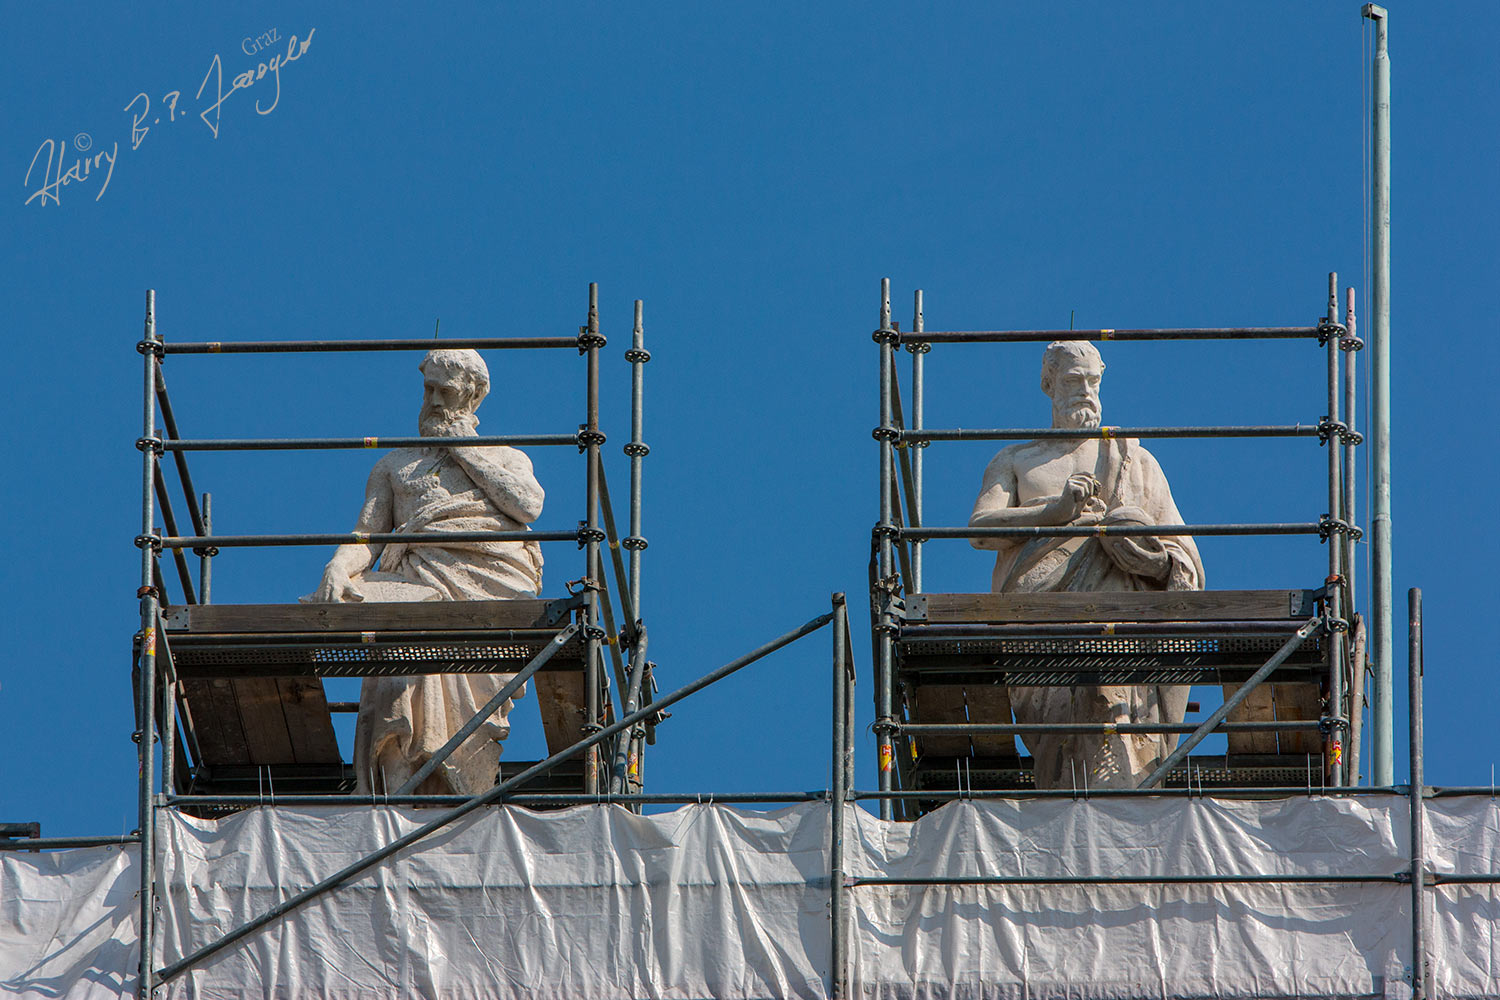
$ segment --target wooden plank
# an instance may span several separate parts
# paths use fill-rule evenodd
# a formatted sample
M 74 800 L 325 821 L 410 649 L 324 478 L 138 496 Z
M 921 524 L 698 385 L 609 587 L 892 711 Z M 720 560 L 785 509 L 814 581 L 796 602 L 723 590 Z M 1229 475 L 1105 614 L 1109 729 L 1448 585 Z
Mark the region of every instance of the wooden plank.
M 241 722 L 231 682 L 223 679 L 201 680 L 182 679 L 183 700 L 188 704 L 198 747 L 203 758 L 194 762 L 199 765 L 232 764 L 250 764 L 250 753 Z
M 1158 591 L 1004 594 L 917 594 L 907 600 L 912 618 L 930 624 L 1000 624 L 1038 622 L 1117 622 L 1287 620 L 1312 607 L 1306 591 L 1263 590 L 1255 591 Z
M 259 765 L 295 763 L 291 740 L 281 705 L 281 695 L 276 678 L 259 678 L 238 679 L 231 682 L 252 764 Z
M 321 680 L 288 676 L 276 679 L 286 726 L 291 742 L 294 762 L 299 764 L 338 763 L 342 760 L 332 722 L 332 717 Z
M 1274 685 L 1263 682 L 1250 692 L 1240 706 L 1229 714 L 1226 721 L 1233 722 L 1262 722 L 1273 721 L 1277 718 L 1272 690 Z M 1273 754 L 1277 752 L 1277 733 L 1273 732 L 1226 733 L 1228 752 L 1231 756 L 1247 754 Z M 1240 689 L 1240 685 L 1225 685 L 1222 689 L 1226 701 Z
M 911 721 L 918 723 L 963 723 L 968 721 L 967 704 L 964 685 L 933 684 L 929 685 L 912 685 L 907 689 L 911 707 Z M 968 756 L 970 752 L 970 737 L 964 734 L 927 734 L 914 738 L 918 753 L 946 756 Z
M 966 690 L 969 717 L 971 721 L 983 723 L 1008 724 L 1015 721 L 1008 689 L 1001 685 L 970 685 Z M 990 734 L 973 734 L 970 738 L 973 744 L 975 756 L 991 757 L 1016 758 L 1015 737 Z
M 583 738 L 583 727 L 587 721 L 587 703 L 583 671 L 578 670 L 569 672 L 558 671 L 534 674 L 532 679 L 540 713 L 549 756 L 569 747 Z
M 1310 721 L 1320 718 L 1322 709 L 1320 684 L 1308 684 L 1278 683 L 1272 685 L 1278 720 L 1285 721 L 1295 720 Z M 1279 744 L 1281 753 L 1308 754 L 1317 754 L 1323 751 L 1323 739 L 1320 732 L 1283 732 L 1279 734 Z
M 218 604 L 178 606 L 165 609 L 169 631 L 184 630 L 197 633 L 236 633 L 450 629 L 561 628 L 566 622 L 566 614 L 554 621 L 548 610 L 558 602 L 542 600 L 497 600 L 489 601 L 438 601 L 414 602 L 241 605 Z

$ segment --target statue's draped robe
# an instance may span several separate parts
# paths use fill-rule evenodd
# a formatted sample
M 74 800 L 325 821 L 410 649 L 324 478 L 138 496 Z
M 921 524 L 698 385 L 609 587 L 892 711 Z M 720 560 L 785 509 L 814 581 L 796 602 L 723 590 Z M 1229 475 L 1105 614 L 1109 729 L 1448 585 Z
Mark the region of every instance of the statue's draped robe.
M 1205 572 L 1191 536 L 1114 537 L 1093 536 L 1084 538 L 1034 538 L 1001 546 L 991 584 L 994 592 L 1019 593 L 1085 591 L 1202 590 Z M 1176 735 L 1035 735 L 1022 737 L 1034 760 L 1036 784 L 1041 788 L 1134 787 L 1178 744 Z M 1182 722 L 1190 689 L 1184 686 L 1116 686 L 1012 687 L 1009 692 L 1016 721 L 1022 724 L 1065 722 L 1119 723 Z M 1184 523 L 1172 499 L 1169 486 L 1155 459 L 1133 439 L 1102 443 L 1095 475 L 1101 484 L 1100 497 L 1107 505 L 1104 523 L 1176 525 Z M 1135 575 L 1121 566 L 1116 557 L 1128 545 L 1166 553 L 1171 567 L 1162 581 Z
M 541 586 L 542 558 L 538 542 L 442 542 L 441 533 L 489 530 L 522 531 L 527 527 L 503 513 L 452 459 L 439 463 L 434 449 L 412 449 L 409 462 L 403 452 L 393 453 L 390 466 L 397 481 L 395 532 L 431 533 L 432 541 L 388 544 L 380 554 L 379 568 L 355 575 L 353 582 L 370 600 L 473 600 L 535 597 Z M 353 757 L 359 794 L 392 794 L 512 678 L 512 674 L 449 674 L 402 677 L 366 677 L 362 684 Z M 513 701 L 509 699 L 417 788 L 418 793 L 477 794 L 495 785 L 500 753 L 498 741 L 509 735 L 508 715 Z M 491 461 L 515 463 L 520 453 L 508 448 L 486 448 Z

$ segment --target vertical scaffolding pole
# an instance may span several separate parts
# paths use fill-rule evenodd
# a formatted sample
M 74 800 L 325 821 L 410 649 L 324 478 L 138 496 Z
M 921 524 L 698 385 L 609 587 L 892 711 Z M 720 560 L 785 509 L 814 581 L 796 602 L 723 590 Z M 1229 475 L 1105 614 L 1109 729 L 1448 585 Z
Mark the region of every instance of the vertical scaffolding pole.
M 1366 4 L 1362 14 L 1376 22 L 1376 49 L 1373 68 L 1372 149 L 1372 282 L 1371 293 L 1372 365 L 1371 418 L 1373 485 L 1371 528 L 1374 683 L 1372 719 L 1372 783 L 1380 787 L 1393 784 L 1393 603 L 1391 549 L 1390 386 L 1389 300 L 1390 280 L 1390 66 L 1387 45 L 1387 11 L 1376 4 Z
M 1409 684 L 1410 742 L 1410 819 L 1413 953 L 1413 1000 L 1423 1000 L 1432 995 L 1429 981 L 1425 854 L 1425 793 L 1423 769 L 1423 730 L 1422 689 L 1423 681 L 1422 594 L 1419 587 L 1409 590 Z
M 142 440 L 138 443 L 143 455 L 141 536 L 136 540 L 141 550 L 140 616 L 142 637 L 139 673 L 137 742 L 139 762 L 138 809 L 140 840 L 140 950 L 137 995 L 142 1000 L 149 1000 L 154 990 L 155 828 L 154 819 L 154 761 L 156 652 L 158 607 L 155 570 L 156 542 L 154 499 L 153 491 L 157 464 L 155 415 L 157 366 L 162 347 L 156 333 L 154 290 L 147 290 L 144 337 L 139 347 L 144 359 L 144 378 Z
M 201 603 L 206 604 L 211 603 L 212 559 L 218 552 L 216 547 L 206 546 L 195 550 L 200 558 L 200 572 L 199 595 Z M 212 499 L 210 493 L 204 492 L 202 496 L 201 506 L 202 518 L 202 534 L 207 536 L 212 534 Z
M 907 346 L 912 355 L 912 405 L 911 426 L 914 431 L 924 429 L 924 358 L 931 345 L 915 343 Z M 923 458 L 927 441 L 910 442 L 912 470 L 912 509 L 909 522 L 914 525 L 924 524 L 923 515 Z M 923 542 L 915 539 L 912 543 L 912 578 L 908 583 L 908 593 L 923 593 Z M 914 294 L 913 333 L 924 332 L 923 292 L 920 288 Z
M 587 409 L 585 431 L 582 436 L 586 453 L 586 497 L 585 558 L 587 581 L 585 585 L 585 678 L 587 718 L 583 734 L 586 738 L 599 731 L 602 712 L 600 654 L 600 643 L 603 633 L 599 625 L 599 583 L 602 578 L 599 544 L 604 534 L 599 530 L 599 462 L 600 436 L 598 426 L 599 402 L 599 349 L 604 339 L 599 333 L 597 283 L 590 283 L 587 324 L 581 332 L 580 346 L 586 357 Z M 585 793 L 598 794 L 600 781 L 599 752 L 596 746 L 585 751 L 584 765 Z
M 631 474 L 630 482 L 629 534 L 620 542 L 630 555 L 625 598 L 626 614 L 634 617 L 623 631 L 631 637 L 630 667 L 624 699 L 623 715 L 633 714 L 639 706 L 645 673 L 647 648 L 646 635 L 639 603 L 640 593 L 641 552 L 648 544 L 642 533 L 642 460 L 650 451 L 643 439 L 643 366 L 651 358 L 643 343 L 643 302 L 636 299 L 631 348 L 625 352 L 625 359 L 632 364 L 632 438 L 622 449 L 630 459 Z M 620 794 L 631 793 L 631 783 L 641 784 L 645 726 L 637 724 L 620 737 L 611 771 L 611 791 Z
M 848 972 L 846 951 L 848 918 L 844 842 L 844 824 L 848 793 L 846 757 L 850 740 L 846 711 L 850 698 L 846 650 L 848 625 L 845 593 L 839 592 L 832 595 L 833 688 L 831 778 L 830 909 L 831 916 L 830 993 L 834 1000 L 843 1000 L 847 995 Z
M 1335 332 L 1338 321 L 1338 279 L 1335 271 L 1329 274 L 1326 320 L 1326 395 L 1328 428 L 1327 447 L 1329 516 L 1332 522 L 1345 522 L 1341 452 L 1345 437 L 1338 432 L 1343 387 L 1340 380 L 1341 339 Z M 1346 626 L 1344 608 L 1344 557 L 1348 531 L 1330 532 L 1328 539 L 1328 564 L 1327 595 L 1329 672 L 1328 677 L 1328 716 L 1346 717 L 1344 691 Z M 1343 731 L 1334 723 L 1324 734 L 1325 782 L 1335 786 L 1343 784 Z
M 893 546 L 896 529 L 893 518 L 894 462 L 895 429 L 893 419 L 893 386 L 896 343 L 898 336 L 891 323 L 890 281 L 887 277 L 881 281 L 880 325 L 874 337 L 880 345 L 880 384 L 879 425 L 876 435 L 880 443 L 879 486 L 880 496 L 877 555 L 877 595 L 879 612 L 876 624 L 877 668 L 877 718 L 874 727 L 878 745 L 878 787 L 883 793 L 891 790 L 894 758 L 893 745 L 893 638 L 895 623 L 891 605 L 894 595 L 886 588 L 893 573 Z M 892 804 L 888 797 L 880 800 L 880 817 L 891 820 Z
M 1356 498 L 1357 473 L 1358 411 L 1356 360 L 1362 344 L 1357 335 L 1355 289 L 1349 286 L 1346 290 L 1345 337 L 1342 346 L 1346 352 L 1344 379 L 1344 417 L 1351 433 L 1344 438 L 1344 517 L 1352 527 L 1360 521 Z M 1345 785 L 1359 785 L 1365 690 L 1363 645 L 1351 634 L 1349 651 L 1350 663 L 1348 675 L 1350 682 L 1348 695 L 1350 728 L 1346 757 Z M 1357 543 L 1354 532 L 1345 535 L 1345 564 L 1347 617 L 1353 622 L 1359 610 L 1356 582 L 1358 562 Z

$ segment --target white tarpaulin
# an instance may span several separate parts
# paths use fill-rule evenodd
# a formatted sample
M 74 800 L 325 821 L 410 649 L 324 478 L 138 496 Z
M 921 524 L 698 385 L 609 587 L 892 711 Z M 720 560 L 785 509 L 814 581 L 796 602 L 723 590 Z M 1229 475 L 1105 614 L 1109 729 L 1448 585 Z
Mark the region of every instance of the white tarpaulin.
M 643 818 L 609 805 L 539 813 L 512 808 L 486 808 L 232 947 L 162 989 L 159 996 L 183 998 L 428 998 L 822 997 L 830 975 L 829 805 L 814 803 L 770 812 L 703 804 Z M 1410 996 L 1410 886 L 1388 883 L 1064 886 L 852 886 L 851 992 L 869 997 L 1028 998 Z M 1008 876 L 1282 874 L 1391 874 L 1408 868 L 1404 798 L 1299 798 L 1255 801 L 1114 799 L 955 802 L 914 824 L 886 823 L 850 808 L 845 839 L 849 874 L 857 878 Z M 217 823 L 163 813 L 159 968 L 432 817 L 430 809 L 280 808 L 247 810 Z M 124 997 L 134 988 L 137 869 L 132 851 L 98 848 L 43 854 L 0 854 L 0 997 Z M 1470 885 L 1433 889 L 1433 963 L 1443 996 L 1500 996 L 1500 903 L 1492 886 Z M 1429 842 L 1434 870 L 1492 872 L 1500 844 L 1500 809 L 1486 796 L 1431 800 Z

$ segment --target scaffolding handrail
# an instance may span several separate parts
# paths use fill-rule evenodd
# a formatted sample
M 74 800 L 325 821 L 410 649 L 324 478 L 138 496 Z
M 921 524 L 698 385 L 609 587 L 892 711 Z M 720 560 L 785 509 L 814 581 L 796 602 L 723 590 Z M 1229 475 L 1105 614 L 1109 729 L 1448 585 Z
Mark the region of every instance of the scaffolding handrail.
M 165 354 L 193 355 L 294 353 L 365 352 L 448 349 L 544 349 L 579 348 L 580 337 L 463 338 L 458 337 L 437 339 L 413 338 L 378 340 L 329 340 L 213 342 L 159 342 Z
M 1110 440 L 1118 438 L 1254 438 L 1321 437 L 1327 434 L 1326 426 L 1296 424 L 1290 425 L 1189 426 L 1124 427 L 1104 426 L 1093 428 L 947 429 L 897 430 L 897 443 L 1055 439 L 1089 439 Z
M 212 451 L 313 450 L 353 450 L 399 448 L 425 448 L 448 449 L 470 447 L 511 446 L 577 446 L 582 442 L 580 433 L 556 433 L 523 435 L 480 435 L 463 437 L 377 436 L 342 438 L 192 439 L 170 438 L 160 443 L 165 452 Z
M 1301 339 L 1321 339 L 1327 337 L 1332 329 L 1335 334 L 1343 330 L 1342 326 L 1315 325 L 1304 327 L 1265 327 L 1056 330 L 962 331 L 931 331 L 898 333 L 895 342 L 904 345 L 951 343 L 1004 343 L 1070 341 L 1146 341 Z
M 158 540 L 162 549 L 192 548 L 210 546 L 218 548 L 231 547 L 268 547 L 316 545 L 375 544 L 403 542 L 419 542 L 436 545 L 441 542 L 526 541 L 546 542 L 567 541 L 586 542 L 587 529 L 543 531 L 497 530 L 482 531 L 424 532 L 356 532 L 312 534 L 219 535 L 197 536 L 159 536 Z
M 939 539 L 971 539 L 1019 537 L 1168 536 L 1290 535 L 1324 534 L 1333 529 L 1325 522 L 1290 522 L 1286 523 L 1246 523 L 1179 525 L 1092 525 L 976 527 L 951 527 L 935 526 L 915 528 L 905 527 L 894 529 L 893 538 L 926 540 Z

